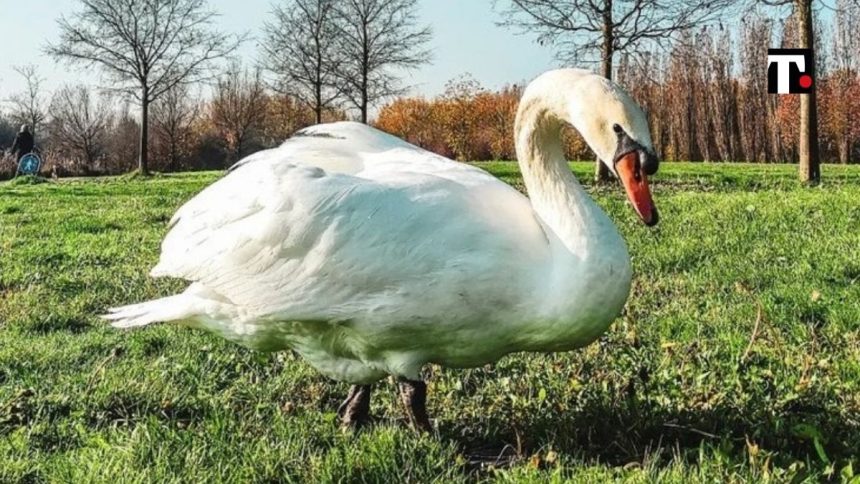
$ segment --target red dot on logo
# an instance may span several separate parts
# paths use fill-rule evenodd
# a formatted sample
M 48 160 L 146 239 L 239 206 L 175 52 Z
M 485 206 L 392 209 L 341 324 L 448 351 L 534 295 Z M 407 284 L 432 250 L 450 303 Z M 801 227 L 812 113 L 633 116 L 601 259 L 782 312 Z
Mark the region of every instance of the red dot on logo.
M 802 88 L 806 89 L 812 86 L 813 82 L 813 80 L 811 76 L 806 74 L 799 76 L 799 84 Z

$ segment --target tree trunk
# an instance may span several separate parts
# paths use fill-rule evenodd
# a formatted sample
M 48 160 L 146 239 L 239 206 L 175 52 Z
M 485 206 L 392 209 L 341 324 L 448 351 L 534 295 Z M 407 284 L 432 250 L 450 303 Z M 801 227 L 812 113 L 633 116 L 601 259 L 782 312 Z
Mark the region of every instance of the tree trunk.
M 242 155 L 243 147 L 245 136 L 244 131 L 243 134 L 238 135 L 236 138 L 235 156 L 234 163 L 239 161 L 242 159 Z
M 363 74 L 361 90 L 360 95 L 361 99 L 360 100 L 361 122 L 367 125 L 368 119 L 368 104 L 369 106 L 368 97 L 368 74 L 366 61 L 363 67 Z
M 367 124 L 368 120 L 368 104 L 366 95 L 363 95 L 362 99 L 361 114 L 361 122 L 365 124 Z
M 839 157 L 839 162 L 842 164 L 848 164 L 849 153 L 851 152 L 851 142 L 848 136 L 846 134 L 840 141 L 838 145 Z
M 800 130 L 798 150 L 799 154 L 799 176 L 801 181 L 808 183 L 817 183 L 820 179 L 820 165 L 818 139 L 816 90 L 814 86 L 811 93 L 800 95 Z M 811 49 L 812 55 L 810 60 L 811 64 L 807 69 L 815 80 L 815 64 L 812 9 L 811 4 L 813 0 L 796 0 L 796 13 L 798 18 L 801 48 Z
M 139 152 L 139 171 L 141 175 L 149 175 L 148 160 L 148 141 L 149 127 L 148 123 L 149 115 L 149 92 L 147 87 L 144 87 L 142 92 L 141 113 L 140 139 Z
M 612 74 L 614 42 L 612 20 L 612 0 L 606 0 L 604 4 L 605 8 L 603 12 L 603 34 L 602 57 L 602 75 L 608 79 L 612 80 Z M 611 179 L 609 169 L 600 159 L 596 159 L 595 182 L 602 183 L 609 181 Z M 611 163 L 614 160 L 603 160 Z
M 368 21 L 366 17 L 363 23 L 362 40 L 363 44 L 362 49 L 362 63 L 361 67 L 362 71 L 361 100 L 361 104 L 360 108 L 361 112 L 361 122 L 367 125 L 368 119 L 368 105 L 369 65 L 370 49 L 369 42 Z
M 321 81 L 318 76 L 316 80 L 315 91 L 315 105 L 314 109 L 315 113 L 315 124 L 322 124 L 322 86 Z
M 177 171 L 179 168 L 179 141 L 172 135 L 169 142 L 170 148 L 170 167 L 171 171 Z

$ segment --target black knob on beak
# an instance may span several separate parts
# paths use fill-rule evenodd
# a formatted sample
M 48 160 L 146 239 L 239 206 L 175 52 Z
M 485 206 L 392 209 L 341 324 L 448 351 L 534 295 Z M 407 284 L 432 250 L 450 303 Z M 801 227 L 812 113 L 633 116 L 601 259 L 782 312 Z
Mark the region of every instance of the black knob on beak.
M 640 157 L 643 171 L 648 175 L 654 175 L 658 171 L 659 165 L 659 160 L 656 155 L 644 149 L 640 151 Z
M 642 171 L 648 175 L 652 175 L 656 173 L 659 167 L 659 160 L 656 155 L 631 138 L 618 124 L 614 124 L 612 128 L 617 137 L 617 143 L 616 152 L 614 158 L 616 163 L 623 155 L 633 152 L 637 152 Z

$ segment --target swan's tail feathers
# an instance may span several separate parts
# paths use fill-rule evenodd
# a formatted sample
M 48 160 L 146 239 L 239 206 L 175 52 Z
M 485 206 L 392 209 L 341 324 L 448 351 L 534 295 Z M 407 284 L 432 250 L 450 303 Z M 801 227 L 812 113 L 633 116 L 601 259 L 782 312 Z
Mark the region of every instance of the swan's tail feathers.
M 109 309 L 107 314 L 100 316 L 104 319 L 110 321 L 111 325 L 117 328 L 130 328 L 143 326 L 158 322 L 168 322 L 185 320 L 198 314 L 196 310 L 199 305 L 199 299 L 183 294 L 172 296 L 136 304 Z

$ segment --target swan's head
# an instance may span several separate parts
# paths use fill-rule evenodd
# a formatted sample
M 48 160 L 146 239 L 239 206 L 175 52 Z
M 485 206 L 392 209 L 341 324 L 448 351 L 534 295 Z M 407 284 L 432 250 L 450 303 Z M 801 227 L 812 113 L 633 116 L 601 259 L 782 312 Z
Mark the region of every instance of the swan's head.
M 576 76 L 575 86 L 571 86 L 576 94 L 566 98 L 568 118 L 599 158 L 622 183 L 632 205 L 645 224 L 651 226 L 656 224 L 659 217 L 650 192 L 647 177 L 656 173 L 659 163 L 652 143 L 646 115 L 640 107 L 621 87 L 605 78 L 592 73 Z
M 635 210 L 647 225 L 655 225 L 658 220 L 658 214 L 650 193 L 647 177 L 656 173 L 659 164 L 651 139 L 646 116 L 642 110 L 622 88 L 605 78 L 587 70 L 577 69 L 560 69 L 544 73 L 529 84 L 523 95 L 517 116 L 518 156 L 527 158 L 532 155 L 526 148 L 521 154 L 520 149 L 529 146 L 518 137 L 545 131 L 541 127 L 554 129 L 550 137 L 557 137 L 558 122 L 568 122 L 574 126 L 597 156 L 622 183 Z M 561 146 L 557 144 L 555 156 L 562 158 Z

